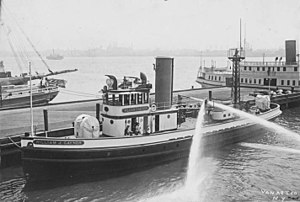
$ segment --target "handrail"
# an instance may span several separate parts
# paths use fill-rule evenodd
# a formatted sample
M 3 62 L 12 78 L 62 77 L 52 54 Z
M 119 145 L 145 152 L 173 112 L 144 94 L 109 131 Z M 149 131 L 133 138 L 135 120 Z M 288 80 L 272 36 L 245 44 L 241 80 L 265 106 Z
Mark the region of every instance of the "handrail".
M 285 62 L 281 61 L 275 62 L 269 62 L 253 61 L 244 61 L 239 64 L 242 66 L 250 65 L 257 66 L 294 66 L 298 65 L 298 62 Z

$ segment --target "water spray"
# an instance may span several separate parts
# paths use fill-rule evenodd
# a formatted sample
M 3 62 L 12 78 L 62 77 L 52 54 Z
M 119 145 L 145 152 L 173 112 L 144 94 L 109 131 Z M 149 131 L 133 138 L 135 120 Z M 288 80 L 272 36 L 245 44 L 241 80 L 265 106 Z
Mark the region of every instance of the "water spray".
M 300 154 L 300 150 L 296 149 L 289 148 L 278 146 L 269 145 L 265 144 L 248 143 L 240 143 L 241 146 L 257 149 L 266 150 L 276 151 L 283 152 L 298 154 Z
M 254 122 L 254 123 L 262 125 L 270 129 L 275 132 L 280 133 L 282 133 L 300 142 L 300 135 L 297 133 L 287 129 L 275 123 L 269 121 L 262 118 L 248 113 L 232 107 L 215 102 L 211 101 L 208 101 L 208 104 L 222 109 L 230 111 L 241 116 L 245 118 L 247 118 Z M 199 101 L 203 101 L 203 99 L 196 98 L 194 97 L 189 97 L 192 99 Z

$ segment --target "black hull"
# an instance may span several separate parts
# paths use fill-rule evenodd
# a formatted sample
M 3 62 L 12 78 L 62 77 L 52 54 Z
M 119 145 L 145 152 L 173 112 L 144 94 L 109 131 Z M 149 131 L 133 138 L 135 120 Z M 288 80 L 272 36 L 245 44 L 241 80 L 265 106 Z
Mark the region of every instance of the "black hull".
M 84 176 L 95 175 L 99 178 L 104 179 L 108 177 L 126 174 L 143 168 L 147 168 L 167 162 L 182 158 L 186 158 L 189 153 L 189 149 L 191 142 L 191 138 L 187 139 L 174 141 L 162 144 L 151 145 L 140 147 L 134 147 L 114 149 L 87 149 L 83 151 L 78 150 L 74 151 L 70 151 L 63 149 L 50 150 L 46 149 L 23 149 L 23 163 L 24 173 L 28 176 L 30 181 L 36 181 L 48 179 L 76 178 Z
M 166 141 L 158 144 L 102 149 L 76 149 L 71 150 L 67 149 L 47 149 L 27 147 L 22 148 L 23 162 L 23 166 L 24 172 L 27 177 L 29 182 L 35 181 L 52 180 L 71 178 L 78 178 L 96 175 L 98 180 L 116 176 L 124 175 L 139 170 L 144 169 L 168 162 L 183 158 L 188 158 L 192 137 Z M 265 133 L 264 127 L 257 125 L 251 126 L 243 127 L 218 131 L 211 134 L 205 134 L 202 147 L 205 151 L 211 151 L 218 148 L 219 149 L 226 145 L 240 142 L 246 139 L 253 138 L 257 135 Z M 194 134 L 194 129 L 189 132 Z
M 30 106 L 30 96 L 23 96 L 25 97 L 14 98 L 2 100 L 0 100 L 0 107 L 1 109 L 10 108 L 14 108 L 21 107 Z M 52 91 L 52 92 L 36 94 L 33 94 L 32 98 L 33 100 L 33 105 L 38 105 L 47 104 L 51 101 L 58 95 L 59 91 Z

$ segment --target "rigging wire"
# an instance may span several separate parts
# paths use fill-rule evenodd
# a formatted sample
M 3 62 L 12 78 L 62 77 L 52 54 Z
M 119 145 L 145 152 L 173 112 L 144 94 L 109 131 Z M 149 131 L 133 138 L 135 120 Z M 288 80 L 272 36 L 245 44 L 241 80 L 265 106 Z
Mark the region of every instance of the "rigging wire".
M 23 68 L 21 67 L 26 66 L 27 66 L 27 62 L 29 59 L 28 57 L 20 47 L 20 43 L 16 42 L 17 40 L 18 42 L 18 36 L 17 38 L 14 31 L 11 30 L 15 30 L 6 24 L 8 23 L 4 23 L 4 21 L 1 21 L 1 26 L 3 27 L 2 31 L 3 30 L 5 34 L 10 48 L 13 54 L 18 67 L 21 72 L 23 72 Z M 7 20 L 6 19 L 5 22 L 9 22 L 10 18 L 10 15 L 5 15 Z M 6 9 L 2 9 L 1 12 L 3 13 L 7 13 L 7 11 Z M 24 50 L 26 49 L 24 48 L 23 48 Z M 23 65 L 22 64 L 23 62 Z
M 16 61 L 20 71 L 22 72 L 22 67 L 21 62 L 16 52 L 10 39 L 9 36 L 7 36 L 8 42 L 15 58 L 16 58 Z
M 98 97 L 102 95 L 97 94 L 86 93 L 82 92 L 74 91 L 63 89 L 60 91 L 62 93 L 75 95 L 80 96 L 89 97 L 93 97 L 100 98 Z
M 18 38 L 14 32 L 11 32 L 11 30 L 9 26 L 7 24 L 6 27 L 8 29 L 7 36 L 9 41 L 7 42 L 11 43 L 10 45 L 13 52 L 14 52 L 15 47 L 16 47 L 18 51 L 19 49 L 18 53 L 16 50 L 15 52 L 17 56 L 16 59 L 17 61 L 19 58 L 19 62 L 21 60 L 23 64 L 23 67 L 27 65 L 29 58 L 27 54 L 26 53 L 26 48 L 22 47 L 21 46 L 21 42 L 15 42 L 18 41 Z M 21 65 L 21 72 L 23 72 L 23 69 Z
M 17 26 L 17 27 L 21 32 L 24 36 L 27 41 L 33 49 L 34 51 L 37 55 L 48 70 L 50 73 L 54 73 L 53 72 L 50 68 L 48 64 L 46 62 L 42 57 L 40 53 L 39 53 L 34 45 L 29 38 L 25 32 L 14 17 L 8 8 L 3 4 L 8 13 L 12 16 L 11 17 L 14 21 Z
M 20 37 L 18 37 L 18 34 L 14 32 L 12 32 L 12 36 L 13 38 L 16 42 L 16 46 L 18 46 L 20 57 L 21 58 L 23 62 L 23 66 L 26 67 L 28 65 L 29 57 L 28 50 L 27 52 L 26 46 L 24 40 L 20 39 Z M 21 36 L 20 34 L 19 36 Z

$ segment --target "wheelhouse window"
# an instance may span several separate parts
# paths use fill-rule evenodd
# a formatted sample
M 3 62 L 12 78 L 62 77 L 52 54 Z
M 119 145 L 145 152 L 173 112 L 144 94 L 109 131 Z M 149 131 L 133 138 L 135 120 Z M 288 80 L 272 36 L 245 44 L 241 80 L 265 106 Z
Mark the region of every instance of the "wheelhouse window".
M 137 101 L 136 96 L 138 94 L 132 94 L 130 95 L 131 99 L 131 102 L 129 102 L 133 105 L 136 104 Z
M 149 103 L 149 93 L 144 93 L 145 98 L 144 101 L 145 103 Z
M 245 72 L 247 69 L 246 65 L 244 68 Z
M 258 83 L 261 84 L 261 79 L 260 80 L 259 78 Z
M 114 94 L 105 93 L 104 95 L 103 93 L 103 103 L 106 104 L 114 106 L 115 105 L 121 105 L 122 103 L 122 98 L 119 97 L 122 95 Z
M 252 67 L 249 67 L 249 71 L 253 70 L 252 69 Z
M 260 67 L 257 67 L 257 71 L 260 71 Z
M 298 71 L 298 67 L 294 67 L 294 70 L 295 72 Z
M 284 85 L 284 80 L 281 80 L 281 85 Z
M 277 67 L 277 71 L 280 71 L 280 67 Z
M 287 80 L 287 85 L 290 85 L 290 80 Z
M 131 95 L 125 94 L 124 97 L 124 105 L 129 105 L 130 104 L 129 101 L 129 96 Z
M 293 87 L 294 86 L 296 85 L 296 81 L 294 79 L 292 82 Z
M 256 79 L 254 79 L 254 84 L 256 84 Z
M 243 78 L 241 78 L 241 83 L 243 83 Z
M 247 78 L 245 78 L 245 83 L 247 83 Z
M 286 67 L 283 67 L 283 71 L 286 71 Z
M 139 93 L 138 96 L 138 104 L 143 104 L 143 98 L 142 94 Z
M 262 71 L 265 71 L 265 67 L 262 67 Z

